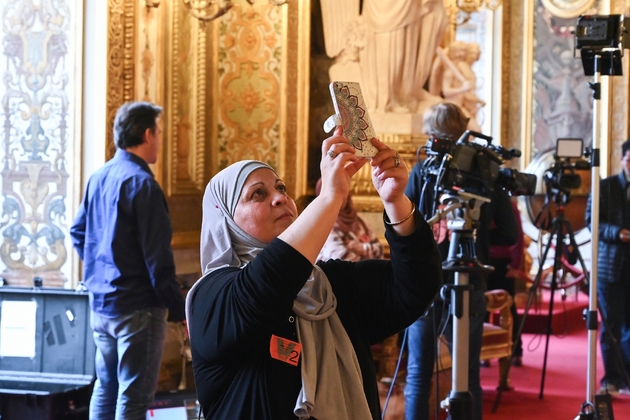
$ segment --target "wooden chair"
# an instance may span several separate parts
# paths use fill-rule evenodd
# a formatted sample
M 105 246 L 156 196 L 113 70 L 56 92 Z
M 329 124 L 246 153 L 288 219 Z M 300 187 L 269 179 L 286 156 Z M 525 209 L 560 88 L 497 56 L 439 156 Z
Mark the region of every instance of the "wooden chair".
M 499 289 L 486 292 L 487 311 L 490 315 L 489 322 L 484 323 L 482 346 L 480 360 L 499 359 L 500 372 L 502 377 L 509 364 L 513 345 L 512 334 L 514 321 L 510 310 L 513 300 L 507 291 Z M 400 351 L 398 344 L 399 338 L 398 333 L 378 345 L 372 346 L 372 352 L 377 368 L 377 378 L 389 381 L 394 374 Z M 452 363 L 444 338 L 440 344 L 440 371 L 445 371 L 451 369 Z M 503 389 L 509 389 L 509 378 L 504 381 L 499 380 L 499 386 Z M 403 377 L 406 364 L 402 363 L 403 372 L 398 375 Z
M 490 314 L 489 322 L 484 323 L 483 338 L 480 360 L 484 361 L 492 359 L 499 359 L 499 366 L 500 372 L 499 387 L 505 390 L 510 388 L 509 383 L 509 378 L 502 379 L 509 366 L 513 346 L 512 333 L 514 325 L 514 320 L 510 309 L 513 304 L 513 300 L 507 291 L 501 289 L 486 291 L 487 312 Z

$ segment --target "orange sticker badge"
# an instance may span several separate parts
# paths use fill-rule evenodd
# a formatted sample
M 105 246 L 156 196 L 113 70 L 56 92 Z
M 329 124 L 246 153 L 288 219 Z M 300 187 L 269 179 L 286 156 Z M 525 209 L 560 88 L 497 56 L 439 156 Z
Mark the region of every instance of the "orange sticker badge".
M 270 342 L 270 354 L 272 358 L 292 365 L 297 367 L 301 352 L 301 344 L 272 334 Z

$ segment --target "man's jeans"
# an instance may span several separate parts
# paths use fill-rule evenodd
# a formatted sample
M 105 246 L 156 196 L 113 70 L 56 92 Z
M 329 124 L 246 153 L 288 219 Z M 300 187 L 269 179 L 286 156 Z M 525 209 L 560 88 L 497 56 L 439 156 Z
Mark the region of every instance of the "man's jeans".
M 601 281 L 597 282 L 600 309 L 606 321 L 601 323 L 600 343 L 604 369 L 604 375 L 601 379 L 600 384 L 605 385 L 609 384 L 614 386 L 618 389 L 628 387 L 630 384 L 626 383 L 624 372 L 630 374 L 630 280 L 630 269 L 624 269 L 618 281 L 610 283 Z M 618 349 L 623 363 L 620 363 L 616 353 Z
M 95 363 L 97 377 L 90 403 L 90 420 L 145 420 L 148 407 L 153 400 L 157 385 L 167 326 L 165 308 L 148 308 L 115 318 L 107 318 L 92 312 L 91 318 L 94 340 L 97 348 Z

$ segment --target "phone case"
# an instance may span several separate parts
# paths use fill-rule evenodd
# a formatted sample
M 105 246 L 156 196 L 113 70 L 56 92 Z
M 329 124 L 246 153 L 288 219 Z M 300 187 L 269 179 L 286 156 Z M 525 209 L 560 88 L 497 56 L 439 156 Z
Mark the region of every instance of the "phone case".
M 363 157 L 372 157 L 379 151 L 371 144 L 371 139 L 376 137 L 363 96 L 361 91 L 360 84 L 356 82 L 345 82 L 335 81 L 330 84 L 330 89 L 334 107 L 337 114 L 341 117 L 343 130 L 344 135 L 356 149 L 356 156 Z

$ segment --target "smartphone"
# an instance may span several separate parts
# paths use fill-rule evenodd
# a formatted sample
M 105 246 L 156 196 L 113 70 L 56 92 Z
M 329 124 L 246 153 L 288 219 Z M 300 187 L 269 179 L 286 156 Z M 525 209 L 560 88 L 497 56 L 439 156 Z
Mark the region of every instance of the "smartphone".
M 334 107 L 337 115 L 341 118 L 341 124 L 344 135 L 356 149 L 356 156 L 369 158 L 374 156 L 379 150 L 372 145 L 371 141 L 376 135 L 361 91 L 360 84 L 356 82 L 347 82 L 335 81 L 330 84 L 330 90 Z

